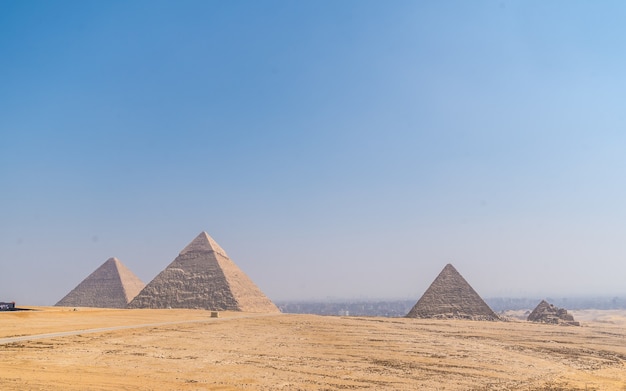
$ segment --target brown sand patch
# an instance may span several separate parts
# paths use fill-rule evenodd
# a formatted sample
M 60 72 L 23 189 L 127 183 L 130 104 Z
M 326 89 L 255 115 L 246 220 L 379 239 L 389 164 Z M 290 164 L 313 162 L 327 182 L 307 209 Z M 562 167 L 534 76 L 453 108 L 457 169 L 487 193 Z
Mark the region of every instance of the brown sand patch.
M 497 390 L 538 390 L 549 389 L 626 390 L 626 329 L 611 324 L 593 323 L 576 328 L 519 322 L 478 322 L 454 320 L 330 317 L 307 315 L 283 315 L 246 317 L 244 313 L 229 313 L 219 319 L 211 318 L 208 311 L 182 310 L 100 310 L 70 311 L 65 310 L 0 315 L 0 336 L 15 334 L 15 322 L 20 322 L 22 333 L 29 334 L 76 329 L 189 320 L 207 320 L 200 323 L 173 324 L 21 342 L 0 346 L 0 389 L 93 390 L 242 390 L 340 390 L 344 389 Z

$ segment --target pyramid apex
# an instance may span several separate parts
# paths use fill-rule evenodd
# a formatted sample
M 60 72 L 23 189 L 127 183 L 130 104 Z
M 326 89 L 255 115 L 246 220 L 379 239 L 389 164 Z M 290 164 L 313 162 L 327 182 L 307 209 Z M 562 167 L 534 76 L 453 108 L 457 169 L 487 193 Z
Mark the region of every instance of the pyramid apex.
M 180 252 L 180 255 L 190 252 L 213 252 L 218 253 L 226 257 L 229 257 L 226 253 L 208 233 L 203 230 L 199 235 Z
M 114 257 L 110 257 L 100 266 L 103 267 L 112 267 L 118 270 L 119 270 L 126 267 L 124 265 L 118 258 Z

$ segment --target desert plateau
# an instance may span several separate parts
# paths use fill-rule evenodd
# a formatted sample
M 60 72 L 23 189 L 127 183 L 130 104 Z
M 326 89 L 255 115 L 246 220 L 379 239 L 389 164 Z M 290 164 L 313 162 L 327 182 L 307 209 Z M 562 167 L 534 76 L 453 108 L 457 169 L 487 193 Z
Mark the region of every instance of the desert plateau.
M 356 389 L 387 390 L 626 390 L 626 311 L 578 311 L 575 316 L 582 321 L 582 327 L 569 327 L 514 321 L 502 322 L 369 317 L 344 317 L 271 313 L 220 312 L 219 318 L 213 318 L 210 311 L 179 309 L 105 309 L 41 307 L 30 310 L 0 313 L 0 390 L 333 390 Z

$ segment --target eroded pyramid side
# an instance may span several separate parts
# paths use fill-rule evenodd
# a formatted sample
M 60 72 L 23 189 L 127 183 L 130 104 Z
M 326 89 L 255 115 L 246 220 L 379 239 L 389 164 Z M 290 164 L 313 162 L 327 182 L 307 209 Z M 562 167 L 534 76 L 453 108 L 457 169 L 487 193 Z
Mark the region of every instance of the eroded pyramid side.
M 145 285 L 139 278 L 116 258 L 110 258 L 105 262 L 58 302 L 54 305 L 59 306 L 86 307 L 111 308 L 125 308 L 132 299 Z
M 187 246 L 180 253 L 177 258 L 160 273 L 129 303 L 129 308 L 198 308 L 223 311 L 274 312 L 279 310 L 261 291 L 228 257 L 225 252 L 206 232 L 202 232 Z
M 451 264 L 447 264 L 444 268 L 411 310 L 406 316 L 414 318 L 447 318 L 481 320 L 499 320 L 499 318 L 469 284 Z
M 566 309 L 557 307 L 544 300 L 542 300 L 527 318 L 528 321 L 533 322 L 564 325 L 569 325 L 580 326 L 579 322 L 575 321 L 573 316 L 568 313 Z

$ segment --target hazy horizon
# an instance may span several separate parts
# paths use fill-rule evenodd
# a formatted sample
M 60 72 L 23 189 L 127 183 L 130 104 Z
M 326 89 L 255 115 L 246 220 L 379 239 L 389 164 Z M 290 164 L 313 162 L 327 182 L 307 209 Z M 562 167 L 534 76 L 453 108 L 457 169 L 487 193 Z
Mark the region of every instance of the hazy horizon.
M 357 297 L 418 299 L 445 265 L 451 262 L 482 297 L 626 296 L 625 198 L 626 116 L 623 107 L 626 78 L 625 3 L 477 1 L 423 2 L 151 1 L 120 2 L 35 1 L 0 3 L 0 263 L 0 300 L 37 305 L 53 305 L 110 257 L 117 257 L 147 284 L 201 231 L 206 231 L 272 300 Z

